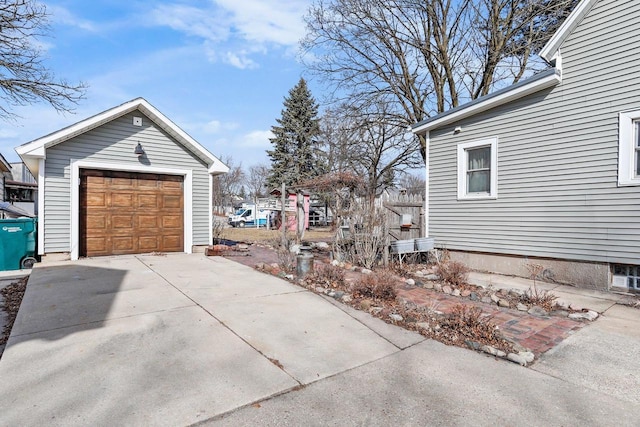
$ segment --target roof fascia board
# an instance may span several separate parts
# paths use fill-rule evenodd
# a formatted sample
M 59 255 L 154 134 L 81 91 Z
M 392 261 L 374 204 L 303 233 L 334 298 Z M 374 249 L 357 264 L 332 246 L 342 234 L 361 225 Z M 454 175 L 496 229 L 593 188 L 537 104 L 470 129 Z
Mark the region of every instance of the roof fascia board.
M 548 62 L 552 62 L 559 50 L 561 45 L 587 14 L 597 1 L 598 0 L 584 0 L 578 4 L 572 12 L 565 20 L 558 30 L 554 34 L 540 52 L 539 55 Z
M 554 86 L 561 82 L 561 71 L 555 68 L 551 68 L 547 72 L 543 72 L 541 76 L 534 78 L 529 82 L 524 81 L 523 84 L 514 86 L 503 91 L 499 91 L 492 95 L 488 95 L 484 100 L 481 98 L 457 109 L 452 110 L 448 113 L 445 113 L 412 126 L 412 132 L 415 134 L 420 134 L 460 120 L 506 103 L 546 88 Z

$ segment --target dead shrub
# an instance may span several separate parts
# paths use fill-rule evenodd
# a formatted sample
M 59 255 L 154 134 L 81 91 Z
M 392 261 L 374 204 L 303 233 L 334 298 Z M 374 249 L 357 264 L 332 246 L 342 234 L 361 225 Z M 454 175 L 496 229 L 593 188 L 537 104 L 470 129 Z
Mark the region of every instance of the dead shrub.
M 329 264 L 325 266 L 314 271 L 310 279 L 315 283 L 322 285 L 326 287 L 343 287 L 345 280 L 345 273 L 343 268 Z
M 477 341 L 496 344 L 500 343 L 504 340 L 494 325 L 489 316 L 482 316 L 482 310 L 478 307 L 461 304 L 457 304 L 452 308 L 452 312 L 442 321 L 442 327 L 450 332 L 465 338 Z
M 356 297 L 363 298 L 371 298 L 381 300 L 395 300 L 397 293 L 395 287 L 396 280 L 392 273 L 382 270 L 368 274 L 363 274 L 352 287 L 352 292 Z
M 438 266 L 438 272 L 442 280 L 447 283 L 452 285 L 457 286 L 463 285 L 467 283 L 469 270 L 463 263 L 456 261 L 443 261 Z
M 278 262 L 279 267 L 280 266 L 281 270 L 287 273 L 294 273 L 296 266 L 296 255 L 287 248 L 280 248 L 277 250 Z
M 538 306 L 549 312 L 553 310 L 557 296 L 550 292 L 542 290 L 540 290 L 534 285 L 533 287 L 528 289 L 520 298 L 523 303 L 534 306 Z

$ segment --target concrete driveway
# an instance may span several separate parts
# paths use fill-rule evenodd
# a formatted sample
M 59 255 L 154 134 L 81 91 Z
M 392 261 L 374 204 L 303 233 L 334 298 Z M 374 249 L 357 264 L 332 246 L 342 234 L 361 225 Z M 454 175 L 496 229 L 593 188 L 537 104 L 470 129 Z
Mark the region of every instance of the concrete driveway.
M 188 425 L 196 423 L 231 425 L 488 425 L 504 424 L 555 425 L 638 425 L 640 406 L 605 390 L 563 379 L 561 374 L 534 371 L 462 349 L 447 347 L 333 302 L 288 283 L 223 258 L 207 258 L 201 255 L 105 257 L 34 268 L 12 335 L 0 363 L 0 425 Z

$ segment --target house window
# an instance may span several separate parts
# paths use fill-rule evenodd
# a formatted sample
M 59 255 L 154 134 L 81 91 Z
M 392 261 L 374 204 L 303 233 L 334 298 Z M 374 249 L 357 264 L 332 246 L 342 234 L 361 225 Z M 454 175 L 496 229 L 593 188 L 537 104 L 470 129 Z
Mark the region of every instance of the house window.
M 634 146 L 635 154 L 635 169 L 634 167 L 635 173 L 635 178 L 640 178 L 640 120 L 636 120 L 633 122 L 634 126 L 634 139 L 633 137 L 635 148 Z
M 613 281 L 612 286 L 620 288 L 625 288 L 633 290 L 640 290 L 640 266 L 629 265 L 613 264 Z
M 458 149 L 458 199 L 468 199 L 497 198 L 497 138 L 459 144 Z
M 640 185 L 640 111 L 619 113 L 619 146 L 618 179 L 618 185 L 623 186 Z

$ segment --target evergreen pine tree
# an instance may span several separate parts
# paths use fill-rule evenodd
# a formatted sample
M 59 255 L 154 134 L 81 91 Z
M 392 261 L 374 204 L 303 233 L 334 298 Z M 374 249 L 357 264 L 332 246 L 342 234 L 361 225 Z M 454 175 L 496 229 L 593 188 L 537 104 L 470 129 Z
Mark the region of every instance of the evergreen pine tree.
M 276 119 L 277 125 L 271 127 L 274 137 L 269 140 L 273 145 L 273 150 L 266 150 L 272 162 L 271 173 L 267 179 L 268 187 L 278 189 L 283 181 L 287 186 L 304 181 L 321 174 L 322 164 L 317 154 L 319 146 L 318 138 L 320 134 L 318 111 L 319 107 L 308 88 L 305 80 L 301 78 L 297 85 L 290 90 L 284 101 L 284 108 L 281 113 L 281 118 Z

